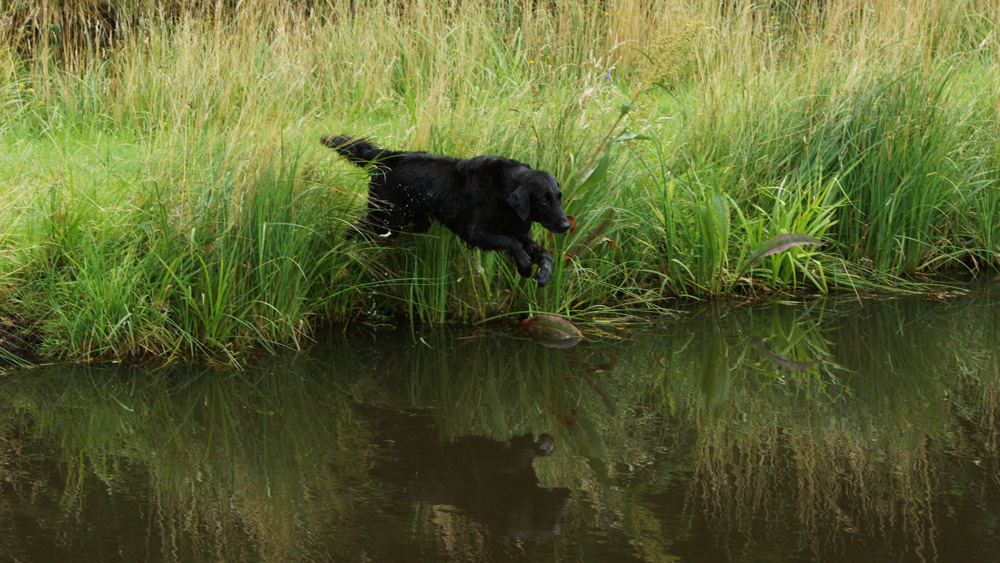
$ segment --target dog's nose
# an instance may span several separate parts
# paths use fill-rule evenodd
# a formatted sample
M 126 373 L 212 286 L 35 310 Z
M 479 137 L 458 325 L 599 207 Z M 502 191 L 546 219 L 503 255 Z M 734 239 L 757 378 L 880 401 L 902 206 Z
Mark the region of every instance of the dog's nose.
M 564 219 L 556 226 L 555 232 L 559 234 L 567 232 L 570 229 L 571 225 L 568 219 Z

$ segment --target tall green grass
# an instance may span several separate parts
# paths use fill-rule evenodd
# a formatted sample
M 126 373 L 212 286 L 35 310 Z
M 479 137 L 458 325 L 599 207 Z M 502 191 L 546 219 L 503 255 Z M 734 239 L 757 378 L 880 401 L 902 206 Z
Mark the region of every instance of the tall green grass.
M 928 275 L 995 272 L 1000 264 L 1000 128 L 997 109 L 998 10 L 977 1 L 781 2 L 768 5 L 688 2 L 514 2 L 507 0 L 364 2 L 329 0 L 300 3 L 88 0 L 80 3 L 10 2 L 0 28 L 0 312 L 42 341 L 38 353 L 58 357 L 122 357 L 204 354 L 234 361 L 249 348 L 297 346 L 320 325 L 355 322 L 474 322 L 541 311 L 577 319 L 663 309 L 677 299 L 748 293 L 906 287 Z M 518 277 L 506 256 L 469 249 L 440 227 L 387 245 L 345 241 L 343 234 L 362 211 L 367 178 L 315 141 L 326 132 L 365 135 L 388 147 L 469 156 L 500 153 L 553 172 L 564 187 L 566 209 L 578 226 L 569 235 L 534 234 L 557 257 L 553 280 L 544 289 Z M 825 246 L 796 246 L 746 265 L 775 237 L 789 232 L 817 237 Z

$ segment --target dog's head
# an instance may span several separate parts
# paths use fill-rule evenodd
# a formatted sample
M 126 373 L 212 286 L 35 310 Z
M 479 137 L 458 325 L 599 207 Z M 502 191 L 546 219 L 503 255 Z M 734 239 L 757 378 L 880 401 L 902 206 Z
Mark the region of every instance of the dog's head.
M 570 223 L 563 210 L 561 202 L 562 194 L 554 177 L 547 172 L 524 167 L 516 172 L 513 176 L 516 186 L 507 199 L 508 204 L 512 207 L 521 220 L 537 222 L 552 233 L 565 233 L 570 227 Z

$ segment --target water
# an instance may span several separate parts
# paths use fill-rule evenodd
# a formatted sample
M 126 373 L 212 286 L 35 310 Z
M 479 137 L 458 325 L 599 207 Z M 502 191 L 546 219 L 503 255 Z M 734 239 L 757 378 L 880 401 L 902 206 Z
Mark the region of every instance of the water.
M 872 302 L 828 301 L 749 307 L 714 306 L 645 325 L 589 327 L 587 341 L 569 349 L 545 348 L 516 333 L 432 330 L 416 336 L 371 331 L 332 335 L 303 355 L 261 359 L 244 372 L 187 365 L 145 370 L 65 364 L 0 375 L 0 558 L 4 561 L 721 561 L 989 561 L 1000 558 L 1000 329 L 998 295 L 982 292 L 970 297 Z

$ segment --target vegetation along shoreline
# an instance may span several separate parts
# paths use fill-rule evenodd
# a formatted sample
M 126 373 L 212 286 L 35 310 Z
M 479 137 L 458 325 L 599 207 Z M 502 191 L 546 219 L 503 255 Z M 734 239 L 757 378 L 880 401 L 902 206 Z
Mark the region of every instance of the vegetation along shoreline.
M 1000 7 L 978 0 L 729 2 L 464 0 L 387 2 L 344 0 L 217 2 L 174 0 L 11 1 L 0 18 L 0 361 L 203 357 L 228 361 L 248 350 L 299 348 L 319 326 L 363 322 L 417 324 L 473 323 L 545 313 L 577 322 L 668 310 L 681 301 L 807 294 L 941 291 L 931 280 L 998 277 L 1000 262 Z M 396 148 L 466 158 L 489 153 L 509 157 L 554 174 L 576 228 L 556 237 L 535 226 L 534 239 L 554 256 L 551 280 L 543 287 L 520 276 L 506 256 L 470 249 L 440 226 L 391 241 L 344 240 L 351 223 L 364 209 L 367 177 L 314 141 L 328 131 L 351 131 Z

